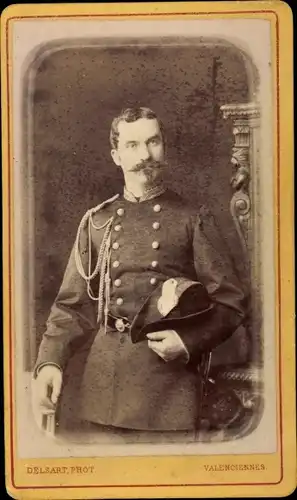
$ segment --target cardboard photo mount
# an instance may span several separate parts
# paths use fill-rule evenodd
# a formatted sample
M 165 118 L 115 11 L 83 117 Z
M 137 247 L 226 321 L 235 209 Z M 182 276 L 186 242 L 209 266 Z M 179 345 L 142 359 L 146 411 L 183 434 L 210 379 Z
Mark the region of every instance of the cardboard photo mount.
M 11 497 L 20 499 L 143 498 L 286 496 L 296 488 L 295 383 L 294 317 L 293 168 L 293 53 L 292 14 L 287 3 L 277 1 L 223 2 L 60 4 L 11 5 L 2 12 L 1 23 L 2 134 L 3 218 L 4 225 L 3 256 L 5 431 L 6 488 Z M 55 415 L 50 412 L 42 423 L 48 438 L 42 442 L 40 455 L 34 451 L 38 438 L 22 410 L 30 398 L 31 373 L 20 368 L 22 341 L 18 333 L 23 328 L 20 310 L 20 293 L 17 287 L 18 278 L 27 264 L 25 258 L 21 262 L 18 229 L 22 223 L 22 202 L 19 177 L 22 166 L 21 134 L 26 126 L 19 120 L 23 104 L 21 98 L 23 69 L 39 48 L 61 40 L 72 43 L 78 39 L 112 36 L 117 28 L 122 37 L 147 35 L 153 26 L 155 36 L 187 37 L 196 34 L 206 40 L 212 37 L 225 40 L 258 57 L 255 62 L 260 78 L 260 92 L 239 108 L 227 102 L 221 111 L 225 119 L 232 119 L 236 147 L 238 120 L 247 118 L 252 129 L 255 120 L 261 115 L 261 141 L 253 146 L 260 159 L 258 167 L 262 225 L 257 237 L 261 248 L 266 247 L 260 258 L 265 275 L 261 294 L 264 298 L 263 315 L 265 327 L 264 344 L 264 413 L 258 426 L 245 438 L 205 445 L 198 442 L 195 449 L 183 444 L 179 448 L 161 447 L 123 448 L 118 452 L 108 452 L 108 445 L 102 445 L 96 454 L 94 447 L 69 445 L 69 453 L 54 453 L 49 450 L 54 446 Z M 33 437 L 30 446 L 25 439 L 26 432 Z M 272 415 L 270 421 L 266 411 Z

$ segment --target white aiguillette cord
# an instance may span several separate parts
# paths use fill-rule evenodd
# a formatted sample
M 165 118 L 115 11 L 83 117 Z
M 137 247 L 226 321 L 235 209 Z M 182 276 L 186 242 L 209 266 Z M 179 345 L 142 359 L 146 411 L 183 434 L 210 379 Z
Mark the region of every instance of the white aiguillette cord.
M 86 281 L 88 297 L 89 296 L 91 300 L 98 301 L 98 310 L 97 319 L 98 323 L 102 322 L 104 313 L 105 332 L 106 331 L 108 311 L 108 307 L 110 295 L 110 258 L 111 236 L 111 232 L 114 216 L 111 216 L 105 223 L 100 226 L 96 226 L 92 218 L 93 214 L 102 209 L 106 204 L 111 203 L 119 197 L 119 193 L 111 198 L 107 200 L 95 207 L 87 211 L 80 222 L 77 233 L 75 243 L 75 261 L 78 272 L 82 278 Z M 96 264 L 94 269 L 92 272 L 91 265 L 92 246 L 91 235 L 91 226 L 97 230 L 105 229 L 105 230 L 100 247 Z M 82 231 L 86 225 L 88 223 L 88 240 L 87 244 L 88 252 L 88 275 L 86 272 L 83 265 L 79 246 Z M 100 273 L 99 282 L 99 290 L 97 298 L 93 293 L 91 286 L 91 280 L 95 278 L 99 272 Z M 105 300 L 105 308 L 104 305 L 104 298 Z

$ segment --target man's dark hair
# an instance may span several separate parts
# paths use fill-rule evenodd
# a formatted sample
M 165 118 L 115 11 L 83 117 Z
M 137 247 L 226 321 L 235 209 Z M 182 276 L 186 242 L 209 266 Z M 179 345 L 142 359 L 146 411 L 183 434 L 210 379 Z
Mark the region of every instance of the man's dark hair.
M 155 119 L 158 121 L 160 129 L 162 136 L 163 142 L 165 142 L 164 138 L 164 134 L 162 122 L 158 118 L 154 111 L 149 108 L 145 107 L 135 107 L 133 108 L 127 108 L 121 111 L 119 115 L 113 119 L 111 126 L 110 135 L 110 144 L 113 149 L 117 149 L 118 145 L 118 136 L 119 138 L 118 126 L 121 121 L 124 121 L 128 123 L 134 122 L 142 118 L 151 119 Z

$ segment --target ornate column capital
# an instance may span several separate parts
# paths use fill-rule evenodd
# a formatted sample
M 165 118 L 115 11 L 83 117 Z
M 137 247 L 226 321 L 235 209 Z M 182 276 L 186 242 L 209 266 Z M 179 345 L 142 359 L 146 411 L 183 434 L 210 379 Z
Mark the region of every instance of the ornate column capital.
M 238 120 L 243 119 L 243 121 L 260 118 L 260 108 L 259 103 L 255 102 L 248 102 L 250 103 L 228 104 L 222 105 L 220 108 L 223 114 L 223 119 L 233 118 L 233 120 Z

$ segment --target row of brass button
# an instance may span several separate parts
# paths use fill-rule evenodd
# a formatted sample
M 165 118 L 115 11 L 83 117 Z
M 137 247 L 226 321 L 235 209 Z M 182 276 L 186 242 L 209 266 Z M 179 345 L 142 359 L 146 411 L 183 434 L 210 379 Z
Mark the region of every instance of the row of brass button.
M 152 225 L 154 230 L 159 230 L 161 224 L 157 221 L 154 221 Z M 158 241 L 152 241 L 152 248 L 156 250 L 159 248 L 160 244 Z M 152 209 L 157 213 L 161 211 L 161 206 L 157 203 Z M 117 211 L 118 216 L 123 216 L 125 212 L 123 208 L 119 208 Z M 114 228 L 115 232 L 119 232 L 122 228 L 121 224 L 116 224 Z M 115 260 L 112 264 L 113 268 L 118 268 L 120 264 L 119 260 Z M 122 297 L 118 297 L 116 301 L 117 305 L 122 305 L 124 301 Z M 121 281 L 119 278 L 114 281 L 114 285 L 117 287 L 121 287 Z M 154 286 L 157 282 L 157 279 L 153 276 L 150 280 L 150 284 Z M 114 242 L 112 246 L 113 249 L 117 250 L 120 246 L 118 242 Z M 155 268 L 158 266 L 158 261 L 153 260 L 151 264 L 152 267 Z

